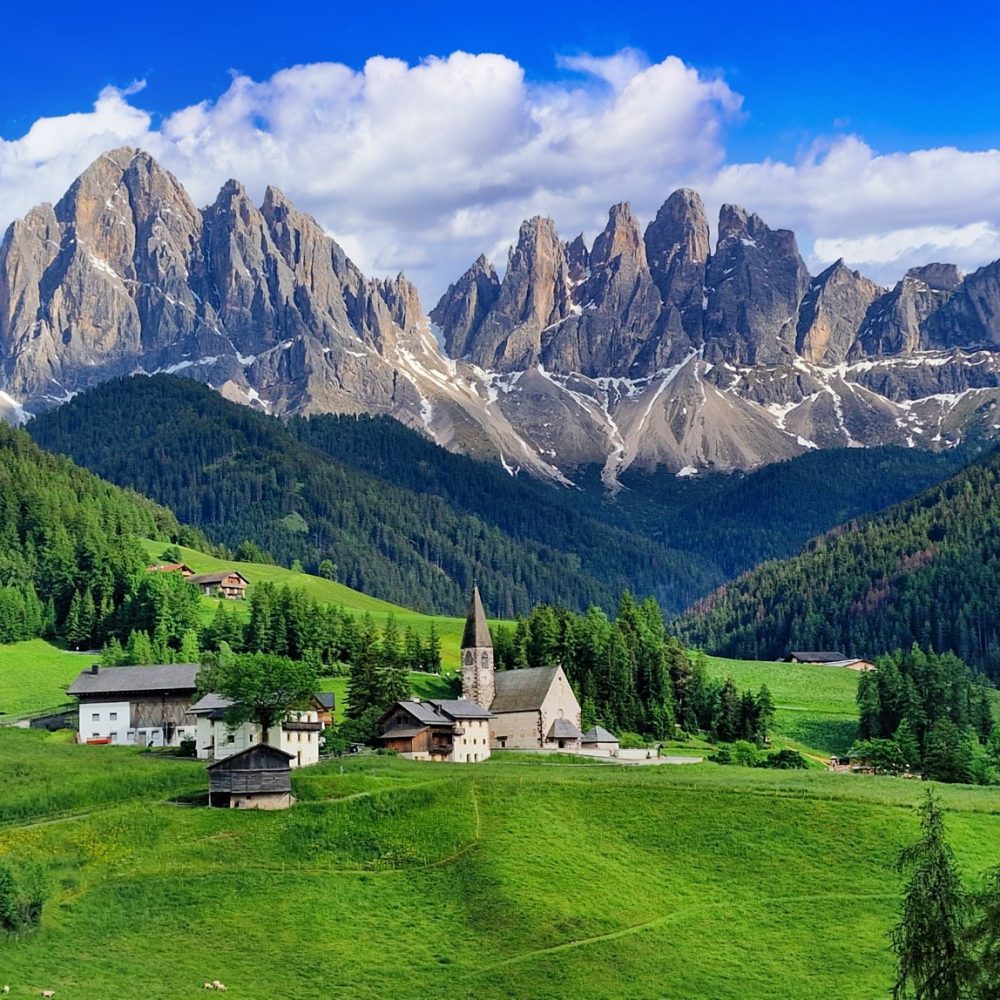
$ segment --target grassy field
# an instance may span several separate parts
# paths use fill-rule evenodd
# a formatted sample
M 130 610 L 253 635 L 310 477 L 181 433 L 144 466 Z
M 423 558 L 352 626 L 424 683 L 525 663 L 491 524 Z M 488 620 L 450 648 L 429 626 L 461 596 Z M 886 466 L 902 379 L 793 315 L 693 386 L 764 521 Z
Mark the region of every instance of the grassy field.
M 803 664 L 790 664 L 765 661 L 743 661 L 708 657 L 708 675 L 719 680 L 732 676 L 740 690 L 748 688 L 756 692 L 764 684 L 769 688 L 777 708 L 773 735 L 781 744 L 804 750 L 828 755 L 845 753 L 856 738 L 858 714 L 855 699 L 859 673 L 850 669 Z
M 40 639 L 0 646 L 0 717 L 26 714 L 67 703 L 65 689 L 81 670 L 90 665 L 93 660 L 93 655 L 66 652 Z
M 202 996 L 202 982 L 219 977 L 238 998 L 385 997 L 561 1000 L 571 996 L 721 1000 L 757 998 L 866 1000 L 884 994 L 892 975 L 885 935 L 898 909 L 899 880 L 892 867 L 899 847 L 915 835 L 918 783 L 816 772 L 778 773 L 708 765 L 649 768 L 541 763 L 508 754 L 479 766 L 422 765 L 381 756 L 349 757 L 293 776 L 299 804 L 285 813 L 240 813 L 169 805 L 166 796 L 204 787 L 204 771 L 195 763 L 152 759 L 125 748 L 88 748 L 56 744 L 37 733 L 0 731 L 0 763 L 21 775 L 0 824 L 0 856 L 45 864 L 53 889 L 39 931 L 0 943 L 0 974 L 17 998 L 53 988 L 60 997 L 140 996 L 154 1000 Z M 967 876 L 1000 862 L 1000 789 L 942 788 L 951 839 Z M 32 787 L 46 790 L 32 805 Z

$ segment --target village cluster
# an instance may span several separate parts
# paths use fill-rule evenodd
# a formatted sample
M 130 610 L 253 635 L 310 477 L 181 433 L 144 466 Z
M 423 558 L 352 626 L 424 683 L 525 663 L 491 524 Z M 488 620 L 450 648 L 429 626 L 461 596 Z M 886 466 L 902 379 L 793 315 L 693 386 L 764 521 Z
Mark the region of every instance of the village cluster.
M 333 724 L 336 705 L 333 693 L 315 692 L 309 705 L 291 712 L 264 737 L 260 724 L 248 721 L 234 727 L 226 719 L 232 701 L 216 693 L 198 693 L 199 663 L 88 668 L 75 679 L 66 692 L 78 700 L 78 740 L 85 743 L 166 747 L 194 740 L 196 757 L 209 763 L 210 805 L 246 808 L 284 808 L 292 803 L 290 770 L 319 763 L 323 729 Z M 621 750 L 616 736 L 599 726 L 581 732 L 581 707 L 561 666 L 496 672 L 492 640 L 478 588 L 473 588 L 462 640 L 462 698 L 413 700 L 395 702 L 380 719 L 382 746 L 412 760 L 470 763 L 488 760 L 493 749 L 562 752 L 626 760 L 647 756 L 649 752 Z M 246 580 L 235 572 L 188 578 L 233 598 L 244 596 Z M 161 567 L 188 572 L 187 567 Z

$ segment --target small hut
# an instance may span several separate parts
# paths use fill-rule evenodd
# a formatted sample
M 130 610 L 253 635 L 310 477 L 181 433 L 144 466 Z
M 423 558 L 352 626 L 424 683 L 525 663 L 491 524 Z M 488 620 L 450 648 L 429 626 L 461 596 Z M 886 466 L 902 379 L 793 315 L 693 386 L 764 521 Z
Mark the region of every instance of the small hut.
M 249 748 L 208 766 L 210 790 L 209 805 L 213 807 L 274 810 L 288 808 L 295 802 L 291 792 L 291 775 L 290 766 L 294 756 L 267 744 L 257 744 Z

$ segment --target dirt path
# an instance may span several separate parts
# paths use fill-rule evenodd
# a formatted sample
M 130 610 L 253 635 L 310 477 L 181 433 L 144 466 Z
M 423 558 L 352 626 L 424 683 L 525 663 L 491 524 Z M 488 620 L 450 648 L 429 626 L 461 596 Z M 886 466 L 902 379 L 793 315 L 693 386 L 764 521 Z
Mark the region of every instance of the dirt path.
M 715 903 L 708 903 L 687 907 L 681 907 L 676 910 L 644 922 L 599 935 L 564 942 L 560 944 L 522 953 L 464 974 L 460 979 L 470 979 L 508 967 L 534 961 L 538 959 L 572 950 L 619 939 L 663 926 L 678 919 L 687 919 L 701 911 L 730 906 L 728 900 Z M 860 897 L 856 894 L 844 893 L 823 893 L 797 896 L 761 897 L 757 901 L 776 904 L 789 903 L 804 903 L 827 900 L 853 901 L 859 898 L 870 899 L 895 899 L 897 894 L 881 893 Z

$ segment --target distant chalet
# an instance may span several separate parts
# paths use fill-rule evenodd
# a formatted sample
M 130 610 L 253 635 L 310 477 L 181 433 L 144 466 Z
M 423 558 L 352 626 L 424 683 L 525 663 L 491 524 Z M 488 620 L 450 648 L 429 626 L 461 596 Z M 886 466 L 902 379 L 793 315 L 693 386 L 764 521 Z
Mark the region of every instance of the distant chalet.
M 166 563 L 162 564 L 158 564 L 147 567 L 147 572 L 160 572 L 164 573 L 179 572 L 185 579 L 189 579 L 195 575 L 193 570 L 186 563 Z
M 199 587 L 204 595 L 209 597 L 220 596 L 227 599 L 244 599 L 249 582 L 242 574 L 234 570 L 194 575 L 186 578 L 188 582 Z
M 877 669 L 875 664 L 869 660 L 847 657 L 843 652 L 829 651 L 792 651 L 784 658 L 784 662 L 791 663 L 820 665 L 834 667 L 842 667 L 863 672 L 872 671 Z

